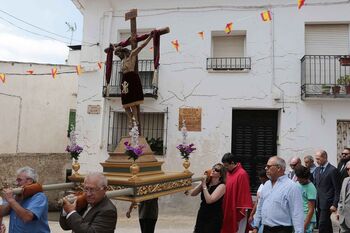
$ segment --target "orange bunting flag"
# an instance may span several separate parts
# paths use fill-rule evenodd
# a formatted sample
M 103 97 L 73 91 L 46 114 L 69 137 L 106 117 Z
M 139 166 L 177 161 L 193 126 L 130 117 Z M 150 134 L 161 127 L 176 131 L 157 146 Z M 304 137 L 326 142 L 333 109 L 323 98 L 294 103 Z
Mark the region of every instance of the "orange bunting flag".
M 305 0 L 298 0 L 298 9 L 301 9 L 302 5 L 303 7 L 305 3 Z
M 227 23 L 225 29 L 226 34 L 229 34 L 232 30 L 233 23 L 231 22 L 229 23 Z
M 0 73 L 0 79 L 4 84 L 6 79 L 5 77 L 5 74 L 4 73 Z
M 81 65 L 77 65 L 76 67 L 76 71 L 77 75 L 81 75 L 82 71 Z
M 204 38 L 204 31 L 200 31 L 202 32 L 198 32 L 199 37 L 203 40 Z
M 51 74 L 54 79 L 56 78 L 57 72 L 57 68 L 52 68 L 51 70 Z
M 175 40 L 171 41 L 171 42 L 173 46 L 176 50 L 178 53 L 179 49 L 179 45 L 178 40 Z
M 100 70 L 102 69 L 102 62 L 98 62 L 97 64 Z
M 270 11 L 265 11 L 261 13 L 261 16 L 262 20 L 268 22 L 266 21 L 271 21 L 272 19 Z
M 151 47 L 148 49 L 152 52 L 154 48 L 152 47 Z
M 31 75 L 35 72 L 32 70 L 27 70 L 26 72 Z

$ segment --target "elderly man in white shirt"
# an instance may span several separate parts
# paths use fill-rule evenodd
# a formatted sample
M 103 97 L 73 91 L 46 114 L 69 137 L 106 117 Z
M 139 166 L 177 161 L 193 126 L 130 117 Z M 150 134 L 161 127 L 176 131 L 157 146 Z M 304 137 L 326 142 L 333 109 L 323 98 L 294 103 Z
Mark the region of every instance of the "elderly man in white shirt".
M 266 173 L 270 180 L 265 183 L 260 195 L 260 199 L 258 204 L 256 216 L 255 215 L 256 220 L 254 223 L 254 233 L 258 232 L 259 225 L 262 224 L 264 228 L 264 233 L 304 233 L 304 217 L 302 195 L 302 190 L 296 183 L 289 179 L 285 173 L 286 164 L 284 160 L 278 156 L 274 156 L 269 159 L 265 168 Z

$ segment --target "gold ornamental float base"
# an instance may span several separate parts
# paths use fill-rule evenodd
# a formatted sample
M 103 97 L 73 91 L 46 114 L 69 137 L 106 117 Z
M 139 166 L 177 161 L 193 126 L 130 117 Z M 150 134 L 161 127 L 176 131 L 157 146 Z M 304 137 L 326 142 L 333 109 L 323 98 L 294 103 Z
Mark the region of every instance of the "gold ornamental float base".
M 183 172 L 164 172 L 161 168 L 163 162 L 157 160 L 144 137 L 139 137 L 139 145 L 145 145 L 144 154 L 134 163 L 138 165 L 139 169 L 137 173 L 132 169 L 129 168 L 134 164 L 125 153 L 124 141 L 131 141 L 131 137 L 123 137 L 119 143 L 115 151 L 109 154 L 109 158 L 102 164 L 104 174 L 107 178 L 108 182 L 108 190 L 118 190 L 128 188 L 133 188 L 133 195 L 114 197 L 118 200 L 130 201 L 136 203 L 166 195 L 189 190 L 192 188 L 192 179 L 193 173 L 187 170 Z M 70 180 L 74 182 L 83 182 L 84 176 L 82 175 L 70 176 Z

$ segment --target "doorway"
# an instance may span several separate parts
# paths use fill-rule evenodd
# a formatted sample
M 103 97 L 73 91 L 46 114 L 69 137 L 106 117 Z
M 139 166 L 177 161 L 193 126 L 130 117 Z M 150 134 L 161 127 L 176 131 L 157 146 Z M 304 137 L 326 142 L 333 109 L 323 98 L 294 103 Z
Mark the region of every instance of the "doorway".
M 260 184 L 257 174 L 258 171 L 264 169 L 268 159 L 272 156 L 277 155 L 277 134 L 278 114 L 278 110 L 236 110 L 234 109 L 232 113 L 232 146 L 231 151 L 238 159 L 249 175 L 250 178 L 251 192 L 255 194 Z

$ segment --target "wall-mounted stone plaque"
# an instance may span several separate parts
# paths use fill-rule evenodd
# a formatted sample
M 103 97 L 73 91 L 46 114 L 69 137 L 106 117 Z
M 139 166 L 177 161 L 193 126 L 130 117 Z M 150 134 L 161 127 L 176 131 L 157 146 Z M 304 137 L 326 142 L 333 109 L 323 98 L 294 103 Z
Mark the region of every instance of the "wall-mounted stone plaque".
M 88 105 L 87 112 L 89 114 L 100 114 L 101 108 L 101 106 L 99 105 Z
M 201 131 L 201 108 L 180 108 L 179 111 L 179 130 L 181 130 L 183 120 L 185 120 L 187 131 Z

